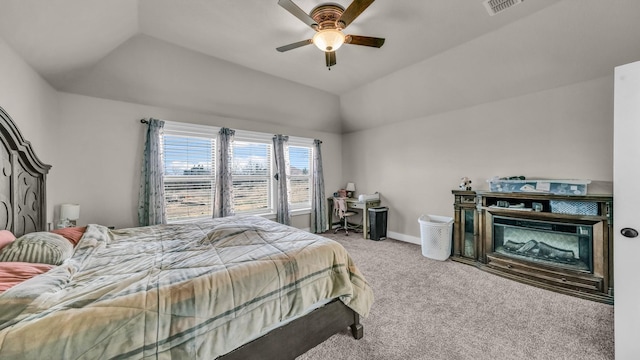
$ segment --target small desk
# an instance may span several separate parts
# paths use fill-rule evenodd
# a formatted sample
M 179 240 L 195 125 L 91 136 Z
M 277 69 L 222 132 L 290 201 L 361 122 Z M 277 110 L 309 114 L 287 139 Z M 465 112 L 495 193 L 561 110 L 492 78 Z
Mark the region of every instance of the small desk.
M 381 201 L 379 199 L 375 200 L 368 200 L 360 202 L 356 199 L 351 198 L 346 200 L 347 209 L 358 209 L 362 211 L 362 220 L 363 236 L 365 239 L 369 238 L 368 212 L 368 208 L 380 206 Z M 331 198 L 327 198 L 327 202 L 328 208 L 327 208 L 329 223 L 329 230 L 333 227 L 334 222 L 333 221 L 333 197 L 329 197 Z

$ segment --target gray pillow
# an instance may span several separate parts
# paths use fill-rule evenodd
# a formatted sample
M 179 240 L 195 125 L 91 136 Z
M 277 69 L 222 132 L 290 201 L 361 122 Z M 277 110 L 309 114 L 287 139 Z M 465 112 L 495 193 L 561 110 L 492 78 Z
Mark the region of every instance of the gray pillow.
M 7 262 L 17 262 L 40 263 L 55 265 L 60 265 L 63 261 L 72 256 L 74 249 L 72 244 L 65 238 L 61 235 L 49 232 L 34 232 L 22 236 L 0 250 L 0 261 Z

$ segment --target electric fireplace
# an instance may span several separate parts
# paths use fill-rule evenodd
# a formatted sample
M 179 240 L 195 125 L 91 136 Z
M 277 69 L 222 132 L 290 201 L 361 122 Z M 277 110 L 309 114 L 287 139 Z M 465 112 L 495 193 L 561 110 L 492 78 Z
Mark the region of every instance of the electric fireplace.
M 613 270 L 612 221 L 613 197 L 607 194 L 567 195 L 540 193 L 513 193 L 454 190 L 454 222 L 451 259 L 478 267 L 483 270 L 524 283 L 570 295 L 613 304 Z
M 610 287 L 609 276 L 608 246 L 605 242 L 608 225 L 606 221 L 589 216 L 553 216 L 543 213 L 513 211 L 490 208 L 484 212 L 486 230 L 484 234 L 487 270 L 498 274 L 552 290 L 561 290 L 567 293 L 586 296 L 595 299 L 609 301 L 610 296 L 608 291 Z
M 524 261 L 528 261 L 546 266 L 586 273 L 593 273 L 593 226 L 594 222 L 582 224 L 523 219 L 499 216 L 493 216 L 493 251 L 504 256 Z

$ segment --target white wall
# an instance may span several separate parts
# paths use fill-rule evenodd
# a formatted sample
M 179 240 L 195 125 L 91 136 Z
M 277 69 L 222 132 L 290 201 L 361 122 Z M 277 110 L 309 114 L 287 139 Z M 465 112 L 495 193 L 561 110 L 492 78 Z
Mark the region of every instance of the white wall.
M 61 141 L 58 146 L 55 161 L 56 173 L 63 175 L 48 184 L 55 193 L 52 203 L 57 207 L 60 203 L 73 202 L 81 204 L 80 224 L 95 223 L 123 227 L 137 225 L 137 198 L 141 151 L 144 134 L 139 119 L 149 117 L 250 130 L 323 139 L 323 150 L 325 177 L 328 190 L 338 187 L 341 182 L 341 136 L 335 133 L 340 132 L 339 98 L 335 95 L 265 74 L 168 43 L 148 36 L 138 35 L 125 42 L 91 68 L 77 73 L 65 86 L 66 93 L 61 93 L 61 118 L 57 132 Z M 310 227 L 308 215 L 292 218 L 293 225 L 302 228 Z M 89 95 L 93 97 L 74 95 L 70 93 Z M 77 178 L 78 170 L 84 175 Z
M 36 154 L 43 163 L 52 164 L 53 159 L 50 155 L 52 142 L 51 133 L 59 119 L 57 99 L 57 92 L 47 83 L 7 45 L 4 40 L 0 37 L 0 79 L 2 79 L 2 86 L 0 86 L 0 105 L 14 121 L 26 141 L 30 142 Z M 48 204 L 50 204 L 51 192 L 48 188 Z M 47 218 L 51 218 L 52 214 L 49 210 Z M 50 173 L 49 178 L 53 177 Z
M 523 175 L 529 178 L 586 179 L 612 182 L 613 134 L 613 79 L 608 76 L 589 81 L 431 116 L 422 117 L 343 135 L 343 178 L 356 182 L 357 193 L 380 191 L 384 205 L 389 206 L 388 231 L 409 237 L 410 242 L 421 235 L 417 220 L 421 214 L 453 216 L 453 197 L 450 190 L 457 188 L 461 177 L 467 176 L 472 179 L 474 189 L 488 189 L 486 180 L 496 175 L 501 176 Z
M 338 96 L 267 75 L 220 60 L 208 64 L 203 55 L 148 37 L 135 37 L 101 61 L 92 71 L 76 74 L 77 78 L 68 80 L 73 91 L 84 91 L 106 97 L 117 97 L 119 85 L 142 98 L 136 103 L 117 101 L 58 92 L 39 76 L 4 40 L 0 38 L 0 74 L 3 84 L 0 88 L 0 104 L 14 120 L 25 138 L 32 143 L 35 151 L 42 161 L 53 166 L 48 176 L 47 221 L 54 225 L 58 218 L 59 204 L 69 202 L 81 204 L 81 218 L 78 224 L 96 223 L 121 227 L 137 225 L 137 200 L 141 151 L 144 135 L 139 119 L 147 117 L 220 126 L 321 139 L 323 143 L 324 172 L 327 189 L 338 188 L 342 182 L 341 136 L 331 132 L 339 131 Z M 308 215 L 293 217 L 293 225 L 302 228 L 310 227 Z M 114 74 L 113 65 L 132 72 Z M 166 86 L 172 87 L 173 97 L 167 98 Z M 147 106 L 143 104 L 163 104 L 163 106 Z
M 301 129 L 246 120 L 227 118 L 159 107 L 128 103 L 64 93 L 59 93 L 61 119 L 53 134 L 59 139 L 50 157 L 54 167 L 48 187 L 52 204 L 56 206 L 56 218 L 59 204 L 68 202 L 81 204 L 81 218 L 79 224 L 95 223 L 122 228 L 137 225 L 137 202 L 142 146 L 144 142 L 144 126 L 138 121 L 142 118 L 152 117 L 173 121 L 229 127 L 239 129 L 276 133 L 321 139 L 327 189 L 334 189 L 341 181 L 341 135 Z M 295 227 L 309 228 L 309 215 L 293 220 Z
M 143 140 L 143 129 L 137 120 L 150 116 L 166 119 L 309 137 L 322 139 L 325 176 L 328 195 L 349 181 L 356 183 L 358 193 L 380 191 L 385 205 L 390 206 L 389 231 L 411 237 L 420 236 L 416 218 L 423 213 L 450 215 L 452 211 L 451 189 L 456 188 L 460 177 L 469 176 L 474 180 L 474 188 L 486 188 L 485 179 L 495 175 L 524 175 L 529 177 L 578 178 L 611 181 L 613 80 L 606 77 L 540 92 L 434 115 L 417 116 L 412 119 L 371 129 L 343 135 L 301 129 L 314 121 L 301 107 L 289 109 L 281 125 L 245 119 L 241 114 L 225 117 L 180 109 L 179 105 L 164 107 L 135 104 L 56 92 L 0 39 L 0 74 L 4 86 L 0 87 L 0 105 L 13 117 L 26 139 L 32 142 L 39 158 L 53 167 L 49 175 L 48 198 L 48 220 L 53 223 L 57 217 L 53 212 L 62 202 L 76 202 L 82 205 L 80 224 L 92 222 L 121 227 L 135 225 L 140 151 Z M 399 96 L 386 100 L 386 114 L 403 113 L 402 87 L 396 87 Z M 286 102 L 276 106 L 261 106 L 260 112 L 265 119 L 284 117 L 278 108 L 286 106 Z M 414 67 L 376 81 L 378 87 L 409 71 L 420 77 L 419 68 Z M 237 103 L 252 104 L 261 94 L 237 93 Z M 349 98 L 367 98 L 372 95 L 370 86 L 349 93 Z M 356 101 L 348 113 L 369 112 Z M 308 219 L 294 219 L 295 226 L 307 227 Z M 154 77 L 147 73 L 140 86 Z M 104 70 L 115 59 L 106 59 Z M 278 87 L 295 85 L 278 82 Z M 135 57 L 118 61 L 136 61 Z M 233 113 L 233 105 L 225 109 Z M 299 123 L 298 128 L 287 123 Z M 396 139 L 385 139 L 392 134 Z
M 276 77 L 191 50 L 146 35 L 137 35 L 125 42 L 89 69 L 77 73 L 61 91 L 95 97 L 183 110 L 226 117 L 239 118 L 279 125 L 339 133 L 341 128 L 338 96 L 333 94 Z
M 563 0 L 493 31 L 482 34 L 472 40 L 442 51 L 430 57 L 377 79 L 341 96 L 341 114 L 343 118 L 343 129 L 347 132 L 364 130 L 398 121 L 430 116 L 500 100 L 569 85 L 606 76 L 612 77 L 615 66 L 640 59 L 640 47 L 636 46 L 640 11 L 640 1 L 629 0 L 608 2 L 598 1 Z M 492 23 L 502 16 L 485 18 Z M 419 44 L 427 48 L 431 44 Z
M 46 144 L 49 139 L 48 132 L 58 120 L 57 97 L 57 92 L 47 83 L 27 64 L 0 37 L 0 79 L 2 79 L 2 86 L 0 86 L 0 105 L 12 118 L 26 140 L 31 142 L 34 149 L 41 160 L 46 163 L 49 159 L 46 155 Z

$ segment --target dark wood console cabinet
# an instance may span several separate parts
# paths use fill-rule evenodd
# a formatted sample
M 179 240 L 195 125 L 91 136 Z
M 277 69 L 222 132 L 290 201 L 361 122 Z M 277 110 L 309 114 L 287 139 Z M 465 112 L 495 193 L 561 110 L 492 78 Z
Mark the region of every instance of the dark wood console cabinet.
M 474 264 L 478 261 L 484 262 L 482 255 L 484 252 L 482 248 L 484 244 L 479 238 L 479 213 L 476 209 L 476 193 L 473 191 L 457 191 L 453 191 L 455 197 L 454 208 L 454 222 L 452 252 L 453 259 L 462 262 L 470 264 Z
M 453 190 L 454 200 L 454 224 L 452 250 L 452 260 L 476 266 L 486 271 L 531 285 L 579 297 L 611 304 L 613 303 L 613 248 L 612 239 L 613 199 L 611 195 L 594 195 L 574 196 L 534 193 L 502 193 L 483 191 L 471 191 Z

